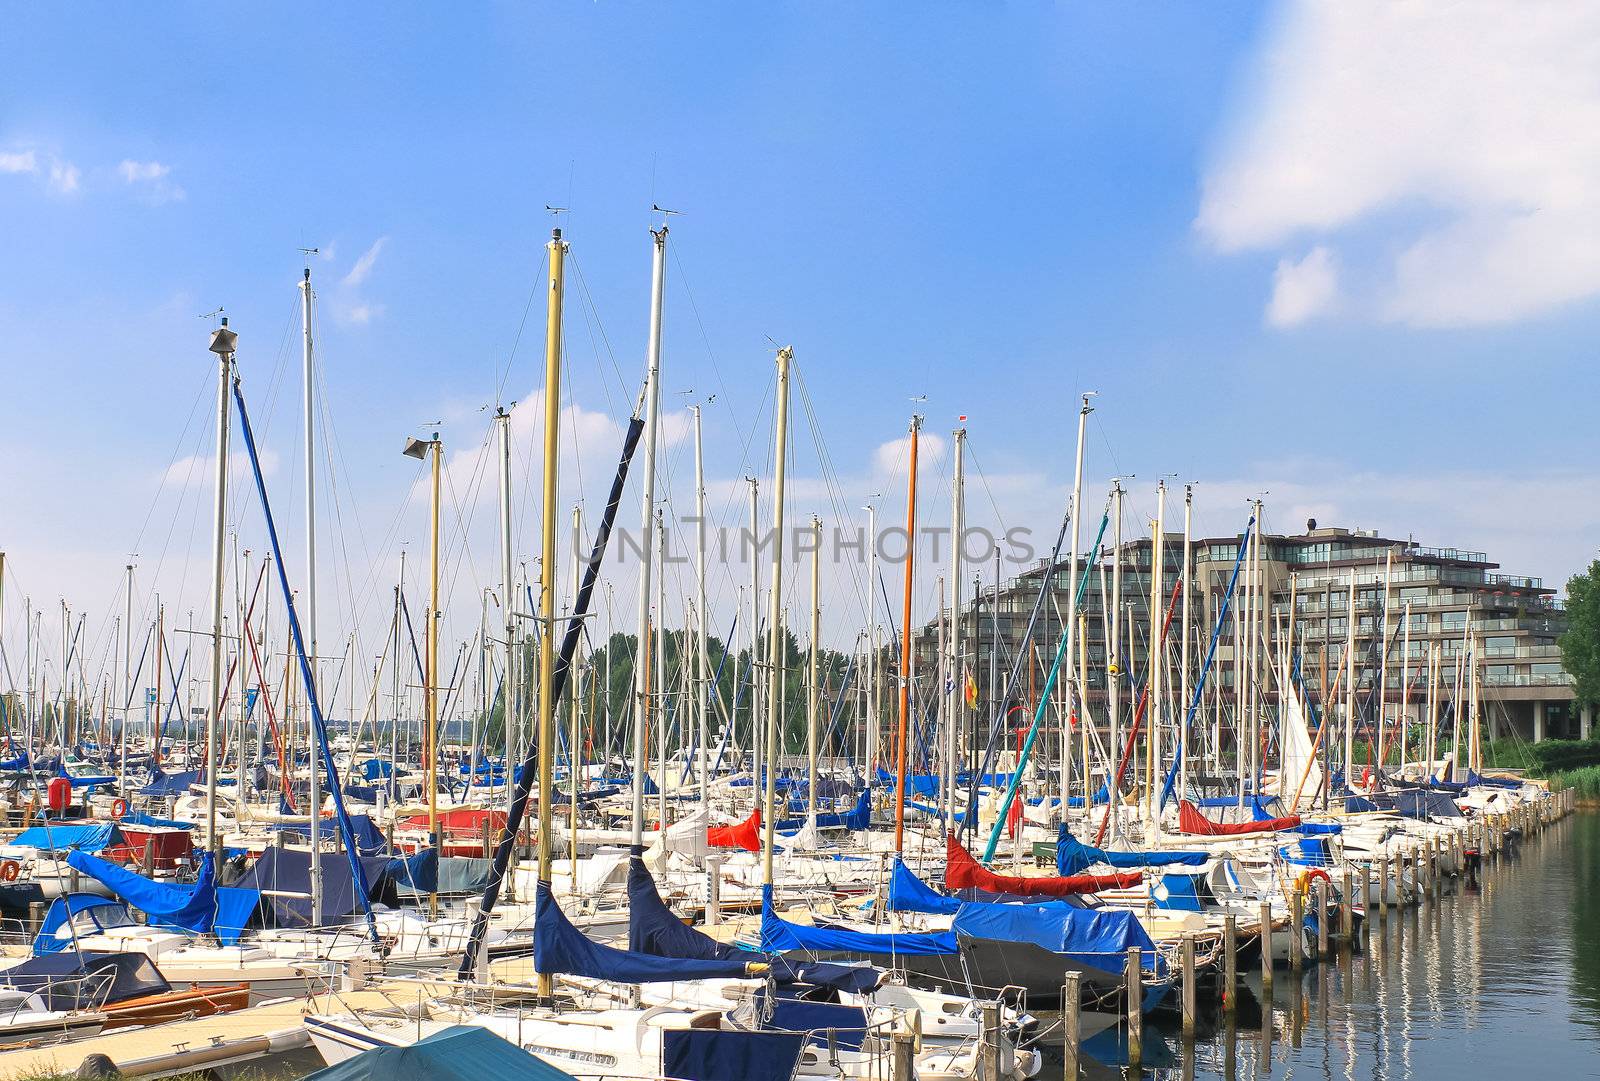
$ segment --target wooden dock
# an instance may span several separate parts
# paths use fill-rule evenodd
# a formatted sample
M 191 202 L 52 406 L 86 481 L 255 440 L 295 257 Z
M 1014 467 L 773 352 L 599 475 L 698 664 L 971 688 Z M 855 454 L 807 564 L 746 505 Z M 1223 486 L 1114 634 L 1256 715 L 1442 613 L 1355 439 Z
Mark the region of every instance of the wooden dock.
M 391 1003 L 390 997 L 376 991 L 354 991 L 275 1000 L 238 1011 L 139 1028 L 127 1028 L 68 1043 L 17 1046 L 0 1049 L 0 1079 L 75 1072 L 90 1056 L 103 1055 L 126 1077 L 159 1077 L 219 1067 L 309 1046 L 309 1038 L 302 1022 L 307 1013 L 383 1008 Z

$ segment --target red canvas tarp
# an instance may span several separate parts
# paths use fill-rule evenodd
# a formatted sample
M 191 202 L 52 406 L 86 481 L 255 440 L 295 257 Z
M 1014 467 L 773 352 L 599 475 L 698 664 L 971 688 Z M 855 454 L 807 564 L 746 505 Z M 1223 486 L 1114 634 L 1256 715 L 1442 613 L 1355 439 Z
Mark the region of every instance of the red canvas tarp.
M 1191 801 L 1180 801 L 1179 824 L 1182 833 L 1199 836 L 1230 836 L 1262 832 L 1272 832 L 1299 827 L 1302 819 L 1296 815 L 1258 821 L 1239 823 L 1220 823 L 1207 819 Z
M 945 886 L 952 891 L 967 888 L 977 888 L 988 892 L 1027 896 L 1064 896 L 1095 892 L 1103 889 L 1126 888 L 1139 884 L 1144 876 L 1139 872 L 1121 874 L 1032 877 L 999 875 L 986 869 L 971 856 L 953 835 L 947 835 L 947 862 L 945 870 Z
M 761 812 L 758 806 L 745 821 L 731 825 L 707 827 L 707 844 L 713 847 L 741 848 L 747 851 L 756 852 L 761 850 L 760 830 L 761 826 Z

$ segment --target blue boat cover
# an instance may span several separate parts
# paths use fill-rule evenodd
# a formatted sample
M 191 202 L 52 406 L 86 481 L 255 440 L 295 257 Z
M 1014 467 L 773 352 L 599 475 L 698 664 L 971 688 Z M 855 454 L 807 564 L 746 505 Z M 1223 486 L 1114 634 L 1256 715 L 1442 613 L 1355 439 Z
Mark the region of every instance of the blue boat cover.
M 752 952 L 730 943 L 721 943 L 687 925 L 675 916 L 660 897 L 655 882 L 639 856 L 630 859 L 628 882 L 629 912 L 628 950 L 666 957 L 699 960 L 753 960 Z M 772 954 L 762 954 L 758 958 L 771 964 L 770 977 L 780 984 L 805 983 L 859 993 L 876 989 L 884 974 L 873 967 L 793 960 Z
M 154 816 L 141 812 L 129 812 L 121 817 L 118 822 L 125 825 L 192 830 L 198 827 L 196 823 L 167 819 Z
M 1403 789 L 1395 794 L 1396 808 L 1402 816 L 1416 819 L 1441 818 L 1459 818 L 1463 815 L 1452 797 L 1446 793 L 1421 789 Z
M 1358 796 L 1350 796 L 1345 799 L 1345 813 L 1375 812 L 1380 809 L 1377 803 L 1370 799 Z
M 1467 782 L 1469 786 L 1491 786 L 1512 789 L 1520 789 L 1524 782 L 1515 778 L 1493 777 L 1483 776 L 1469 769 Z M 7 768 L 4 764 L 0 764 L 0 769 Z
M 361 856 L 375 856 L 385 852 L 388 846 L 384 833 L 380 830 L 368 814 L 349 815 L 350 826 Z M 286 837 L 309 842 L 309 825 L 303 826 L 278 826 L 278 831 Z M 319 832 L 325 837 L 338 829 L 336 823 L 328 822 Z
M 888 907 L 890 911 L 901 911 L 953 915 L 963 903 L 960 899 L 940 894 L 909 869 L 900 857 L 896 855 L 891 872 L 888 890 Z
M 857 831 L 865 830 L 870 827 L 871 807 L 871 789 L 863 789 L 852 811 L 844 813 L 818 814 L 816 824 L 818 828 L 842 827 Z M 806 821 L 802 818 L 784 820 L 777 823 L 774 829 L 783 830 L 797 830 L 804 827 Z
M 160 798 L 185 795 L 192 786 L 200 781 L 201 771 L 187 771 L 168 775 L 155 766 L 152 770 L 152 780 L 138 791 L 141 796 Z
M 138 953 L 98 953 L 60 952 L 28 959 L 5 970 L 0 979 L 4 985 L 22 991 L 42 995 L 47 1009 L 65 1011 L 89 1009 L 134 998 L 166 993 L 172 988 L 148 957 Z
M 1325 868 L 1333 866 L 1335 861 L 1326 837 L 1315 836 L 1306 838 L 1278 847 L 1278 854 L 1288 863 L 1300 866 Z
M 573 1081 L 570 1075 L 484 1028 L 473 1026 L 454 1026 L 410 1044 L 377 1047 L 307 1076 L 306 1081 L 481 1081 L 492 1078 L 501 1081 Z
M 27 770 L 29 763 L 29 758 L 28 753 L 24 752 L 18 756 L 4 761 L 0 761 L 0 770 L 9 771 L 16 771 Z
M 763 992 L 758 992 L 757 1001 L 765 1013 L 770 1002 L 770 1012 L 764 1025 L 767 1030 L 811 1034 L 813 1042 L 826 1043 L 826 1033 L 831 1032 L 835 1046 L 850 1050 L 859 1050 L 865 1040 L 867 1025 L 866 1013 L 863 1007 L 785 998 L 770 998 Z
M 998 941 L 1027 942 L 1069 957 L 1085 965 L 1109 972 L 1120 972 L 1129 948 L 1137 946 L 1141 950 L 1143 967 L 1155 971 L 1157 960 L 1154 944 L 1132 911 L 1109 909 L 1086 909 L 1056 901 L 1030 905 L 963 903 L 952 922 L 953 931 L 961 936 Z
M 746 978 L 749 974 L 746 960 L 698 960 L 663 957 L 605 946 L 591 941 L 569 922 L 555 900 L 548 884 L 542 882 L 537 885 L 534 940 L 535 968 L 540 973 L 567 974 L 626 983 L 644 983 L 716 978 Z
M 1063 823 L 1059 828 L 1056 850 L 1056 863 L 1059 876 L 1069 876 L 1082 873 L 1091 865 L 1102 864 L 1116 868 L 1175 866 L 1202 866 L 1210 856 L 1207 852 L 1185 851 L 1116 852 L 1085 845 L 1072 835 Z
M 763 950 L 781 952 L 792 950 L 898 955 L 944 955 L 958 953 L 959 945 L 955 932 L 923 933 L 875 933 L 823 926 L 806 926 L 778 919 L 772 904 L 771 885 L 763 886 L 762 905 L 761 944 Z
M 700 1081 L 791 1081 L 807 1038 L 800 1033 L 701 1029 L 670 1029 L 663 1032 L 662 1076 Z
M 263 894 L 268 912 L 278 927 L 333 926 L 360 906 L 352 871 L 348 860 L 330 858 L 321 860 L 321 908 L 313 916 L 310 897 L 273 896 L 271 891 L 310 894 L 310 850 L 274 846 L 269 848 L 234 886 Z M 384 857 L 360 857 L 363 873 L 372 891 L 379 891 L 388 869 L 388 860 Z
M 362 765 L 362 774 L 364 779 L 369 781 L 393 777 L 395 772 L 393 764 L 386 760 L 374 758 L 365 761 Z
M 63 952 L 73 948 L 73 935 L 58 937 L 58 933 L 71 916 L 99 908 L 113 909 L 125 913 L 126 907 L 122 901 L 86 893 L 73 893 L 54 898 L 41 923 L 33 944 L 33 955 L 38 956 Z
M 116 823 L 103 823 L 54 824 L 29 828 L 10 841 L 9 845 L 56 852 L 74 850 L 94 853 L 125 842 Z
M 212 929 L 217 910 L 215 864 L 209 852 L 202 852 L 199 873 L 195 882 L 190 884 L 157 882 L 82 851 L 72 851 L 67 858 L 69 866 L 98 880 L 133 907 L 145 912 L 154 922 L 191 932 L 206 933 Z

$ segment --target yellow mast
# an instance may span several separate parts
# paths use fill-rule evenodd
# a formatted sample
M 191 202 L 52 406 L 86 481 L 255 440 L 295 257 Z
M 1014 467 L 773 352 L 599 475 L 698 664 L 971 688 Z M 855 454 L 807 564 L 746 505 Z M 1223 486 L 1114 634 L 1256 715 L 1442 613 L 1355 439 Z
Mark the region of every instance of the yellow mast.
M 538 770 L 539 796 L 537 876 L 541 887 L 549 889 L 551 880 L 551 840 L 555 722 L 555 705 L 552 700 L 554 665 L 556 542 L 556 507 L 559 453 L 558 433 L 560 406 L 564 256 L 567 248 L 557 227 L 548 245 L 550 275 L 547 302 L 547 322 L 543 467 L 540 580 L 541 592 L 540 602 Z M 540 971 L 537 976 L 537 992 L 542 999 L 552 994 L 551 974 Z
M 916 540 L 916 497 L 919 433 L 922 420 L 921 415 L 913 415 L 910 428 L 907 510 L 907 547 L 905 559 L 898 724 L 896 739 L 896 799 L 895 852 L 903 853 L 904 811 L 907 780 L 907 748 L 912 670 L 912 634 L 911 623 L 914 559 Z

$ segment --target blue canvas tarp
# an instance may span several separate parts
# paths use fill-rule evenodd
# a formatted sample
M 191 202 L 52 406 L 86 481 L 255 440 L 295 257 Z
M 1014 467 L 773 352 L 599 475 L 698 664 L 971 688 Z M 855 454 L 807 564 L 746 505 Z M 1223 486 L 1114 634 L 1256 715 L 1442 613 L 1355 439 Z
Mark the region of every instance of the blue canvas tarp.
M 1058 875 L 1065 876 L 1080 874 L 1093 865 L 1102 864 L 1116 868 L 1175 866 L 1202 866 L 1210 856 L 1206 852 L 1185 851 L 1115 852 L 1089 846 L 1077 840 L 1064 824 L 1059 827 L 1056 855 Z
M 157 768 L 153 768 L 151 781 L 139 790 L 139 795 L 154 798 L 162 798 L 185 795 L 193 785 L 200 783 L 201 771 L 187 771 L 169 775 Z
M 894 861 L 890 876 L 888 892 L 888 907 L 890 911 L 916 912 L 934 914 L 954 914 L 963 903 L 959 898 L 944 896 L 925 883 L 897 856 Z
M 1029 905 L 963 903 L 951 924 L 954 932 L 962 936 L 999 941 L 1028 942 L 1104 971 L 1120 972 L 1129 947 L 1140 948 L 1145 969 L 1155 969 L 1157 959 L 1153 942 L 1132 911 L 1109 909 L 1085 909 L 1058 901 Z
M 1395 803 L 1397 811 L 1403 816 L 1416 819 L 1443 818 L 1459 818 L 1463 815 L 1452 797 L 1446 793 L 1419 789 L 1402 789 L 1395 794 Z
M 830 828 L 841 827 L 858 831 L 867 829 L 870 825 L 871 811 L 871 789 L 864 789 L 859 795 L 856 805 L 850 812 L 842 813 L 818 814 L 816 824 L 817 828 Z M 777 823 L 776 830 L 797 830 L 804 827 L 806 821 L 802 818 L 784 820 Z
M 118 821 L 124 825 L 191 830 L 197 828 L 197 823 L 185 822 L 157 817 L 141 812 L 129 812 L 121 817 Z
M 865 992 L 877 988 L 883 973 L 872 967 L 791 960 L 777 955 L 756 955 L 736 945 L 716 941 L 677 918 L 661 899 L 653 878 L 638 855 L 630 859 L 628 882 L 629 914 L 628 950 L 664 957 L 697 960 L 762 960 L 772 965 L 768 975 L 779 984 L 805 983 L 853 992 Z
M 211 930 L 217 911 L 215 868 L 210 852 L 202 852 L 200 870 L 195 882 L 191 884 L 157 882 L 81 851 L 73 851 L 67 857 L 69 866 L 100 881 L 133 907 L 146 913 L 152 921 L 183 930 L 205 933 Z
M 701 1081 L 791 1081 L 807 1037 L 798 1033 L 701 1029 L 676 1029 L 663 1032 L 663 1076 Z
M 350 824 L 360 855 L 365 856 L 375 856 L 385 852 L 388 846 L 384 833 L 380 830 L 368 814 L 349 815 Z M 277 829 L 286 838 L 291 838 L 309 843 L 309 825 L 303 826 L 281 826 Z M 337 824 L 330 821 L 321 826 L 319 833 L 325 838 L 338 830 Z
M 625 983 L 644 983 L 717 978 L 743 978 L 750 974 L 745 960 L 695 960 L 663 957 L 605 946 L 589 940 L 564 916 L 547 883 L 537 885 L 534 940 L 535 965 L 539 972 L 560 973 Z
M 258 891 L 265 896 L 267 912 L 278 927 L 332 927 L 360 906 L 349 860 L 335 857 L 321 859 L 321 907 L 313 916 L 309 897 L 293 897 L 273 894 L 310 894 L 310 850 L 274 847 L 268 849 L 234 886 L 242 889 Z M 388 868 L 387 857 L 362 857 L 362 870 L 373 892 L 380 889 Z
M 13 846 L 58 852 L 75 850 L 84 852 L 97 853 L 108 847 L 124 843 L 124 838 L 115 823 L 62 824 L 33 827 L 23 831 L 8 844 Z
M 958 953 L 959 945 L 955 932 L 925 933 L 872 933 L 839 928 L 795 924 L 778 918 L 772 905 L 771 886 L 763 886 L 761 945 L 763 950 L 774 952 L 801 950 L 813 952 L 839 952 L 869 955 L 943 955 Z
M 480 1081 L 573 1081 L 570 1075 L 484 1028 L 473 1026 L 454 1026 L 413 1043 L 374 1048 L 307 1076 L 306 1081 Z

